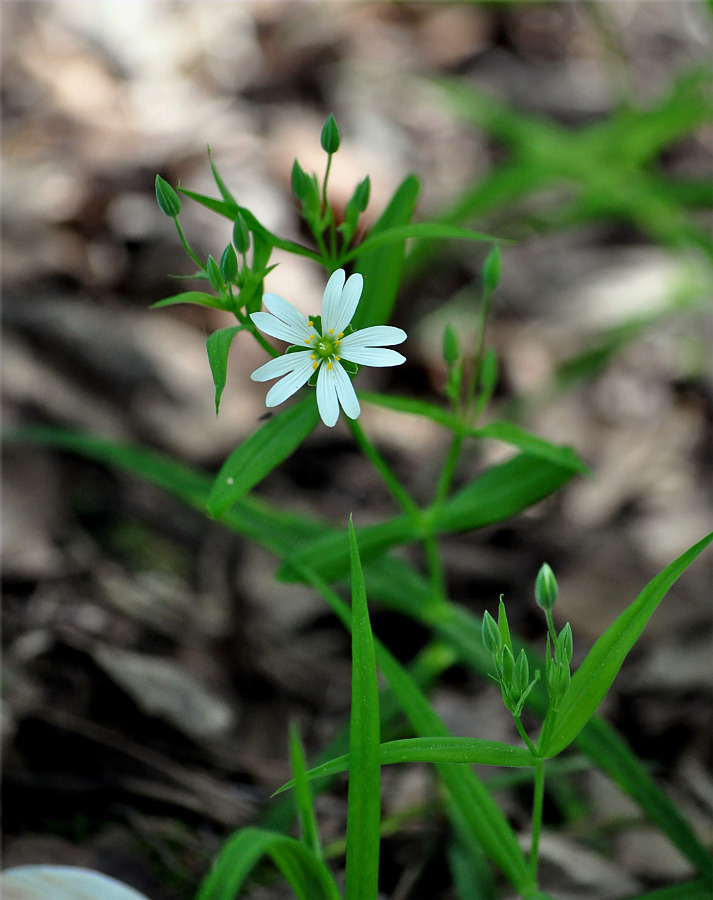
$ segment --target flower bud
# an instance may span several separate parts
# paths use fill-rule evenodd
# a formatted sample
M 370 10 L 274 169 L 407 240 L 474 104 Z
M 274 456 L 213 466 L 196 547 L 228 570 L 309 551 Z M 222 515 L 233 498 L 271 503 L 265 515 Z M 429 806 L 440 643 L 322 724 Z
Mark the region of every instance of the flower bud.
M 442 347 L 443 358 L 449 367 L 453 365 L 457 360 L 459 355 L 459 350 L 458 339 L 455 331 L 451 325 L 447 325 L 444 331 Z
M 208 278 L 212 288 L 218 292 L 224 285 L 220 267 L 214 258 L 209 255 L 206 268 Z
M 250 245 L 250 234 L 244 218 L 239 211 L 234 222 L 233 233 L 233 242 L 238 252 L 242 254 L 246 253 Z
M 238 265 L 236 252 L 231 242 L 224 248 L 220 263 L 220 270 L 223 280 L 228 284 L 232 284 L 236 279 L 238 271 Z
M 487 610 L 483 615 L 482 630 L 482 639 L 486 650 L 494 656 L 498 654 L 501 648 L 502 644 L 500 633 L 498 626 L 494 619 Z
M 489 253 L 484 262 L 482 272 L 482 279 L 483 285 L 487 292 L 492 292 L 497 287 L 500 281 L 502 264 L 500 247 L 496 244 Z
M 339 150 L 340 140 L 340 133 L 334 116 L 330 113 L 323 127 L 321 134 L 321 145 L 325 152 L 331 155 Z
M 157 174 L 155 181 L 155 187 L 157 202 L 162 212 L 167 216 L 175 219 L 180 214 L 181 208 L 181 202 L 176 192 L 173 188 L 167 181 Z
M 545 611 L 551 611 L 555 604 L 557 599 L 558 591 L 557 583 L 553 572 L 550 566 L 545 562 L 541 567 L 536 578 L 535 589 L 535 598 L 538 605 Z

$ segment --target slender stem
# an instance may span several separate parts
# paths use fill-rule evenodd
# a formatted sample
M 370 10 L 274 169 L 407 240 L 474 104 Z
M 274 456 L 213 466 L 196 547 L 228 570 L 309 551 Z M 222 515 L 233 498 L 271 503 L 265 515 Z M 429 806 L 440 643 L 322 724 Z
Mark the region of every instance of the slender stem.
M 436 538 L 434 534 L 429 534 L 424 537 L 423 542 L 426 556 L 432 595 L 432 601 L 435 607 L 445 602 L 446 592 L 446 585 L 441 556 Z
M 544 798 L 545 773 L 544 760 L 538 760 L 534 765 L 535 772 L 532 823 L 532 840 L 530 854 L 530 876 L 532 891 L 537 889 L 537 878 L 539 847 L 539 841 L 541 829 Z
M 478 323 L 478 334 L 473 354 L 471 370 L 466 386 L 466 393 L 464 403 L 464 408 L 467 414 L 470 410 L 474 399 L 477 386 L 480 381 L 487 320 L 489 313 L 491 296 L 491 292 L 484 288 Z
M 347 418 L 347 422 L 357 443 L 364 454 L 379 473 L 395 500 L 404 511 L 420 517 L 421 510 L 402 485 L 391 469 L 372 443 L 356 420 Z
M 530 739 L 525 730 L 521 722 L 520 716 L 513 716 L 518 732 L 530 751 L 534 754 L 536 754 L 536 750 L 535 746 Z
M 546 610 L 545 613 L 549 632 L 553 642 L 553 655 L 556 651 L 557 645 L 557 635 L 553 620 L 552 615 L 550 610 Z
M 327 218 L 329 226 L 330 250 L 331 252 L 330 259 L 334 260 L 336 253 L 336 236 L 334 218 L 331 209 L 328 204 L 327 191 L 327 184 L 331 166 L 333 153 L 328 154 L 326 170 L 323 182 L 322 199 L 324 213 Z
M 453 437 L 447 456 L 440 475 L 434 502 L 434 506 L 439 506 L 445 500 L 451 485 L 460 453 L 463 441 L 463 434 L 456 433 Z
M 280 351 L 270 344 L 256 328 L 250 319 L 239 310 L 233 310 L 234 314 L 238 320 L 253 336 L 263 348 L 273 357 L 281 356 Z
M 177 217 L 174 217 L 174 221 L 180 238 L 184 248 L 193 261 L 198 265 L 201 270 L 205 271 L 205 267 L 197 255 L 193 252 L 188 243 Z

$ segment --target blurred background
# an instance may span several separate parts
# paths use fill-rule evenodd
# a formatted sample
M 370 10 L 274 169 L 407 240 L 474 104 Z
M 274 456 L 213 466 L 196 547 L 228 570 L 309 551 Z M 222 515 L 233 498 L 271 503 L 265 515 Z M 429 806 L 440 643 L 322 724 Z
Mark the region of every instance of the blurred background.
M 194 270 L 153 196 L 155 174 L 196 191 L 214 194 L 206 147 L 234 195 L 275 233 L 303 241 L 289 186 L 293 159 L 322 176 L 319 129 L 333 111 L 343 136 L 330 176 L 332 203 L 342 207 L 365 174 L 371 175 L 370 223 L 409 172 L 422 179 L 417 219 L 446 220 L 510 239 L 488 335 L 502 368 L 492 417 L 509 418 L 550 440 L 573 445 L 594 472 L 513 522 L 445 542 L 451 597 L 481 614 L 504 593 L 515 629 L 535 642 L 543 635 L 531 588 L 542 560 L 552 564 L 561 586 L 556 619 L 571 622 L 579 655 L 650 578 L 711 528 L 711 188 L 710 7 L 702 2 L 426 3 L 15 1 L 2 3 L 3 179 L 3 407 L 5 426 L 52 425 L 148 446 L 210 473 L 260 423 L 266 389 L 247 378 L 265 356 L 253 341 L 235 341 L 218 419 L 204 339 L 230 322 L 218 310 L 147 307 L 178 290 L 168 276 Z M 275 560 L 143 482 L 94 462 L 39 446 L 8 444 L 3 469 L 5 864 L 56 862 L 93 866 L 161 899 L 190 897 L 225 834 L 258 817 L 270 793 L 288 777 L 286 731 L 289 717 L 298 719 L 314 752 L 342 725 L 349 705 L 349 652 L 344 633 L 310 589 L 273 582 Z M 711 843 L 711 554 L 691 569 L 663 603 L 602 708 Z M 617 790 L 594 773 L 582 773 L 549 811 L 543 857 L 552 883 L 581 897 L 616 898 L 683 877 L 688 865 Z M 439 348 L 446 323 L 472 336 L 485 244 L 412 245 L 393 322 L 409 331 L 406 366 L 363 373 L 361 384 L 439 401 L 446 376 Z M 390 502 L 341 423 L 333 432 L 320 427 L 299 452 L 258 489 L 281 505 L 343 521 L 352 510 L 366 523 L 391 512 Z M 384 896 L 430 900 L 451 897 L 443 855 L 443 821 L 415 818 L 403 833 L 384 840 Z M 433 423 L 371 408 L 364 411 L 363 424 L 412 491 L 425 502 L 446 441 Z M 492 688 L 455 669 L 434 692 L 436 707 L 455 733 L 513 740 L 513 727 Z M 313 263 L 276 253 L 268 289 L 315 309 L 326 277 Z M 185 200 L 180 221 L 196 253 L 218 257 L 230 237 L 230 224 Z M 416 809 L 432 791 L 426 771 L 414 767 L 385 776 L 385 812 Z M 427 640 L 421 629 L 376 608 L 374 629 L 405 661 Z M 343 834 L 345 791 L 318 801 L 326 840 Z M 463 460 L 463 478 L 506 454 L 502 445 L 484 444 Z M 526 829 L 529 792 L 514 789 L 501 796 L 511 819 Z M 280 885 L 264 884 L 254 896 L 282 898 Z

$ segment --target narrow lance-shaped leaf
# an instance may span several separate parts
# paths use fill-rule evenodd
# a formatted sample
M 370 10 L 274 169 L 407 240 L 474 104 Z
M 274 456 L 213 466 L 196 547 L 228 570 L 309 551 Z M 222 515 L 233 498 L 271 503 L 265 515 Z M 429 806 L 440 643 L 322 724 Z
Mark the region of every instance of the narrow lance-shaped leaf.
M 208 499 L 208 510 L 212 516 L 219 516 L 260 481 L 280 463 L 290 455 L 317 425 L 319 418 L 315 397 L 312 391 L 300 402 L 276 415 L 245 441 L 230 455 L 219 472 Z
M 379 757 L 380 735 L 379 700 L 375 655 L 362 570 L 354 527 L 350 517 L 349 528 L 349 540 L 351 563 L 352 607 L 351 625 L 352 639 L 352 702 L 350 723 L 349 782 L 347 820 L 345 900 L 376 900 L 378 892 L 380 824 L 380 764 Z
M 210 872 L 201 884 L 195 900 L 235 900 L 247 877 L 264 856 L 270 857 L 283 874 L 299 900 L 340 900 L 340 894 L 329 871 L 323 862 L 314 855 L 309 848 L 294 838 L 274 832 L 255 828 L 244 828 L 232 835 L 224 844 Z
M 207 353 L 215 387 L 215 397 L 216 415 L 218 414 L 221 396 L 227 380 L 227 365 L 230 346 L 235 335 L 245 327 L 241 325 L 216 330 L 210 335 L 206 343 Z
M 297 725 L 292 724 L 290 728 L 290 760 L 293 779 L 292 783 L 295 788 L 295 802 L 301 827 L 301 839 L 313 852 L 318 858 L 322 859 L 322 851 L 316 819 L 312 795 L 306 768 L 305 752 Z
M 654 578 L 641 593 L 596 642 L 572 678 L 570 687 L 555 714 L 549 713 L 543 726 L 544 744 L 537 749 L 546 757 L 557 755 L 571 743 L 592 716 L 608 691 L 626 656 L 640 635 L 649 619 L 670 588 L 690 564 L 713 540 L 713 532 L 689 549 Z
M 501 742 L 461 737 L 444 736 L 442 737 L 424 737 L 403 739 L 382 743 L 379 748 L 379 757 L 380 765 L 385 765 L 421 762 L 438 764 L 462 763 L 509 767 L 532 767 L 535 761 L 529 750 Z M 349 754 L 344 754 L 307 771 L 307 777 L 312 780 L 351 770 Z M 293 779 L 275 792 L 277 794 L 296 786 L 297 779 Z

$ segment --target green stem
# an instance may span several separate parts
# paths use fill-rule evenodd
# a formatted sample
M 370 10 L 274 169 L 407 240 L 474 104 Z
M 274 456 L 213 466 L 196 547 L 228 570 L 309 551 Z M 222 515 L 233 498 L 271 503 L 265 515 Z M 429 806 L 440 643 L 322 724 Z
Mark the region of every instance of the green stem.
M 433 606 L 439 606 L 445 603 L 446 595 L 446 585 L 442 562 L 437 540 L 434 534 L 427 534 L 423 539 L 431 588 Z
M 464 403 L 464 409 L 467 416 L 473 403 L 477 386 L 480 382 L 486 326 L 490 308 L 491 292 L 484 288 L 478 323 L 478 334 L 474 349 L 470 374 L 466 386 L 466 393 Z M 474 422 L 469 423 L 474 426 Z
M 174 221 L 181 241 L 186 252 L 202 271 L 205 271 L 205 267 L 197 255 L 193 252 L 188 243 L 177 217 L 174 217 Z
M 518 732 L 526 745 L 533 755 L 536 755 L 536 750 L 535 746 L 530 739 L 525 730 L 522 724 L 519 716 L 513 716 Z
M 257 329 L 248 316 L 244 315 L 240 310 L 233 310 L 234 314 L 238 320 L 253 336 L 263 348 L 273 357 L 277 357 L 281 355 L 280 351 L 270 344 Z
M 534 892 L 537 888 L 537 877 L 540 833 L 541 831 L 544 796 L 545 773 L 544 760 L 538 760 L 534 765 L 535 773 L 532 824 L 532 840 L 530 854 L 530 870 L 531 888 Z
M 555 654 L 557 646 L 557 635 L 552 616 L 550 609 L 545 611 L 547 623 L 550 636 L 553 642 L 553 648 L 552 652 Z
M 327 184 L 332 162 L 332 154 L 328 154 L 326 170 L 323 182 L 322 197 L 322 201 L 324 213 L 328 220 L 330 247 L 330 261 L 334 260 L 336 256 L 336 236 L 334 218 L 328 203 L 327 192 Z
M 445 500 L 453 480 L 454 475 L 463 441 L 463 434 L 456 433 L 453 437 L 447 456 L 440 475 L 433 506 L 440 506 Z
M 387 487 L 396 501 L 403 510 L 419 518 L 421 517 L 421 510 L 399 481 L 386 462 L 370 441 L 361 427 L 356 420 L 347 418 L 346 420 L 359 447 L 367 458 L 379 473 Z

